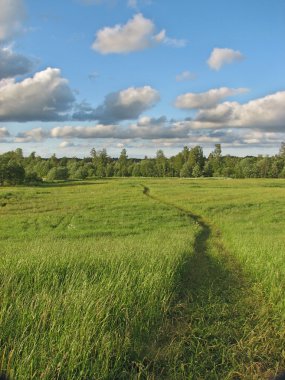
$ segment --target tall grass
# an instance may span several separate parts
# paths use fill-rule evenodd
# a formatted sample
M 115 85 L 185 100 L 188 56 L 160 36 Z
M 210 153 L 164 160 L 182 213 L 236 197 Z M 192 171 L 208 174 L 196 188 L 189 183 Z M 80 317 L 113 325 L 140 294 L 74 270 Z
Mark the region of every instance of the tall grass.
M 155 333 L 165 319 L 176 292 L 178 280 L 186 255 L 190 254 L 196 229 L 177 212 L 166 209 L 162 211 L 153 203 L 145 199 L 139 187 L 131 188 L 119 184 L 106 186 L 98 184 L 84 187 L 84 195 L 80 186 L 73 188 L 73 197 L 69 196 L 69 189 L 63 188 L 50 189 L 50 202 L 44 202 L 42 198 L 48 195 L 42 190 L 17 190 L 11 204 L 5 210 L 8 222 L 2 219 L 2 235 L 0 277 L 1 289 L 1 369 L 15 379 L 128 379 L 139 374 L 149 345 L 155 338 Z M 72 224 L 73 228 L 62 228 L 63 219 L 68 226 Z M 51 196 L 56 194 L 58 199 L 53 205 Z M 41 207 L 48 211 L 44 214 L 38 213 Z M 33 206 L 33 196 L 38 207 Z
M 153 192 L 165 200 L 166 199 L 204 216 L 219 228 L 228 249 L 242 264 L 244 268 L 256 282 L 262 284 L 266 298 L 277 307 L 281 316 L 285 317 L 285 260 L 285 183 L 284 179 L 272 180 L 268 179 L 242 180 L 223 179 L 219 180 L 202 180 L 198 181 L 184 180 L 176 182 L 176 186 L 172 186 L 172 190 L 169 194 L 169 182 L 154 183 L 152 187 Z
M 198 310 L 206 321 L 192 325 L 192 334 L 188 337 L 193 342 L 188 346 L 195 347 L 193 336 L 198 335 L 198 348 L 202 339 L 206 345 L 201 351 L 201 356 L 190 351 L 189 360 L 196 359 L 196 364 L 187 367 L 185 379 L 194 374 L 202 360 L 203 364 L 197 374 L 197 378 L 203 374 L 202 378 L 253 379 L 271 379 L 274 374 L 285 369 L 285 301 L 284 293 L 285 287 L 285 218 L 285 180 L 197 180 L 155 181 L 148 183 L 153 195 L 159 200 L 198 214 L 205 217 L 211 230 L 211 235 L 208 242 L 208 264 L 200 260 L 195 262 L 196 271 L 207 279 L 196 286 L 194 282 L 190 287 L 190 297 L 197 288 L 200 299 L 194 307 L 186 307 L 185 315 L 189 314 L 189 319 L 193 320 Z M 215 344 L 211 347 L 216 356 L 212 360 L 207 348 L 211 341 L 206 331 L 214 331 Z M 226 272 L 222 273 L 218 266 L 211 272 L 212 263 L 220 263 Z M 184 358 L 183 363 L 187 362 L 187 350 L 185 346 L 180 353 Z M 187 330 L 179 341 L 187 341 Z M 207 293 L 211 301 L 205 303 Z M 215 331 L 217 324 L 223 327 Z M 208 290 L 203 294 L 205 283 Z M 222 371 L 228 366 L 226 373 Z M 193 269 L 189 268 L 190 274 Z
M 141 179 L 127 179 L 51 185 L 38 188 L 0 188 L 0 371 L 7 373 L 13 379 L 178 379 L 266 379 L 275 374 L 285 366 L 284 307 L 284 242 L 285 182 L 281 180 L 214 180 L 144 179 L 143 184 L 151 190 L 144 195 Z

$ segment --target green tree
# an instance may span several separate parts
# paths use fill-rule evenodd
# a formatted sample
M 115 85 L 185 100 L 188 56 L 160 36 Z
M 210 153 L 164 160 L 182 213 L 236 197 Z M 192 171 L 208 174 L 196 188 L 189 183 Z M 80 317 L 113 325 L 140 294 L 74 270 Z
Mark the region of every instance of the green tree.
M 56 154 L 53 154 L 49 159 L 51 166 L 54 167 L 58 165 L 58 159 L 56 158 Z
M 106 177 L 106 170 L 109 159 L 106 149 L 104 148 L 95 155 L 97 156 L 93 158 L 93 162 L 95 166 L 96 174 L 99 177 Z
M 167 161 L 167 160 L 164 154 L 163 149 L 162 151 L 161 149 L 157 151 L 156 156 L 156 168 L 157 176 L 162 177 L 166 176 L 167 172 L 167 166 L 168 168 Z
M 279 156 L 283 158 L 285 158 L 285 142 L 281 142 L 281 145 L 279 151 Z
M 143 177 L 152 177 L 156 176 L 155 160 L 150 159 L 146 158 L 145 159 L 141 161 L 140 166 L 141 173 Z
M 257 165 L 256 163 L 258 177 L 263 178 L 269 177 L 268 176 L 270 169 L 270 161 L 269 157 L 265 156 L 266 157 L 262 157 L 257 161 Z
M 140 163 L 134 163 L 132 169 L 132 176 L 137 177 L 141 176 L 141 174 Z
M 38 185 L 42 183 L 43 182 L 41 177 L 38 176 L 37 173 L 33 172 L 28 172 L 30 173 L 26 173 L 25 177 L 24 182 L 26 185 Z
M 86 168 L 82 165 L 83 166 L 79 166 L 79 167 L 75 172 L 73 178 L 82 180 L 87 178 L 88 176 L 88 172 L 87 168 Z
M 120 176 L 128 176 L 128 158 L 126 148 L 122 149 L 122 150 L 118 160 L 116 163 L 115 168 L 115 175 Z
M 109 177 L 113 177 L 114 175 L 114 166 L 112 162 L 109 162 L 106 167 L 106 176 Z
M 54 180 L 67 180 L 68 178 L 68 169 L 65 167 L 54 167 L 50 169 L 47 176 L 47 180 L 53 181 Z
M 95 161 L 97 157 L 97 153 L 95 148 L 92 148 L 90 152 L 90 155 L 94 161 L 95 158 Z
M 202 171 L 199 164 L 198 163 L 196 164 L 195 165 L 192 172 L 193 177 L 201 177 L 202 173 Z
M 204 159 L 203 150 L 201 146 L 194 146 L 190 151 L 188 157 L 188 162 L 192 169 L 193 171 L 194 166 L 197 165 L 198 165 L 201 171 L 204 165 Z
M 188 161 L 184 163 L 180 171 L 180 177 L 192 177 L 192 173 L 193 169 L 191 164 Z
M 22 184 L 24 182 L 25 178 L 25 172 L 24 167 L 20 164 L 14 161 L 10 161 L 6 167 L 6 175 L 5 182 L 7 182 L 7 184 L 14 185 Z
M 223 168 L 222 167 L 222 158 L 221 151 L 222 153 L 221 144 L 215 144 L 215 148 L 213 152 L 211 152 L 208 158 L 208 160 L 210 163 L 212 170 L 213 176 L 221 176 Z

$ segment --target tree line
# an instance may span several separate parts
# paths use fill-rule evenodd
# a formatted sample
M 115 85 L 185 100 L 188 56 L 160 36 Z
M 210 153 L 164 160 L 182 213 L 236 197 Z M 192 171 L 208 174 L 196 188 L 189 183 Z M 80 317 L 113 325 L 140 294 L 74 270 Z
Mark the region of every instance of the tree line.
M 279 154 L 272 156 L 264 155 L 240 157 L 229 155 L 222 155 L 221 144 L 216 144 L 214 149 L 206 158 L 200 145 L 190 148 L 186 146 L 177 155 L 167 158 L 162 150 L 158 150 L 155 158 L 134 159 L 128 157 L 126 149 L 122 149 L 120 156 L 112 159 L 104 148 L 98 152 L 94 147 L 91 151 L 89 156 L 82 159 L 74 157 L 70 158 L 66 157 L 57 158 L 55 154 L 48 158 L 43 158 L 34 152 L 25 158 L 22 149 L 18 148 L 14 151 L 10 151 L 0 155 L 0 186 L 25 184 L 36 185 L 44 181 L 67 180 L 80 180 L 97 177 L 127 177 L 131 176 L 138 177 L 219 177 L 242 178 L 285 178 L 285 143 L 282 141 Z

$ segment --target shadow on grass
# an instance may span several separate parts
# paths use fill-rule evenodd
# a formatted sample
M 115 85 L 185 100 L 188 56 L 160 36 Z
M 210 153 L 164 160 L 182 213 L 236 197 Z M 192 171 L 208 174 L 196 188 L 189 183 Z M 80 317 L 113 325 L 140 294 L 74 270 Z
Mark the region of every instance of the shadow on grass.
M 11 380 L 11 379 L 8 375 L 4 373 L 0 373 L 0 380 Z
M 176 281 L 178 285 L 171 309 L 163 325 L 154 340 L 145 359 L 145 372 L 143 378 L 164 379 L 235 379 L 270 379 L 276 372 L 276 358 L 268 358 L 268 344 L 260 318 L 258 311 L 262 301 L 258 295 L 252 294 L 252 284 L 250 280 L 244 273 L 238 262 L 227 251 L 222 242 L 220 232 L 201 217 L 150 194 L 150 189 L 143 185 L 143 193 L 150 198 L 175 209 L 188 217 L 191 223 L 196 222 L 200 227 L 195 239 L 192 252 L 185 252 L 185 259 L 178 271 Z
M 95 181 L 94 180 L 90 181 L 79 181 L 81 180 L 76 181 L 72 180 L 73 181 L 52 182 L 44 182 L 41 184 L 34 187 L 41 188 L 60 187 L 67 187 L 80 186 L 93 185 L 97 184 L 98 185 L 105 184 L 108 182 L 106 181 L 102 181 L 99 179 Z

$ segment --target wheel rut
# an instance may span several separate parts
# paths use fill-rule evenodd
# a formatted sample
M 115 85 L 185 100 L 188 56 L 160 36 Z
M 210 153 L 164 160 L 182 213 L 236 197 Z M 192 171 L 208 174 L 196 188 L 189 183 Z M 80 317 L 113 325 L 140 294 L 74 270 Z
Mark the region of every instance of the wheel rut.
M 195 222 L 199 227 L 193 246 L 187 257 L 179 275 L 179 286 L 169 314 L 150 348 L 150 358 L 146 367 L 147 379 L 194 379 L 213 379 L 250 380 L 271 379 L 276 373 L 276 368 L 272 368 L 263 331 L 256 305 L 264 302 L 262 294 L 255 289 L 251 281 L 243 271 L 240 265 L 225 247 L 219 229 L 200 216 L 170 202 L 153 195 L 148 187 L 142 185 L 144 195 L 151 199 L 174 209 L 188 217 L 191 223 Z

